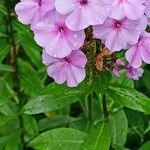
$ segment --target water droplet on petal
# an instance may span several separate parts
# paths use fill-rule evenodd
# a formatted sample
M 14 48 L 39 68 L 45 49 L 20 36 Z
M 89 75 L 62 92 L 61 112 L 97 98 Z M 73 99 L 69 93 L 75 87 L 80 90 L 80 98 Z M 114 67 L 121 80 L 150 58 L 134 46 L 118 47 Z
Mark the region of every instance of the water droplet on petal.
M 50 47 L 49 49 L 50 51 L 54 51 L 54 49 Z
M 75 33 L 74 38 L 77 38 L 79 36 L 76 34 Z
M 77 42 L 74 42 L 74 46 L 76 47 L 77 46 Z
M 53 54 L 53 57 L 57 57 L 57 55 L 55 54 Z
M 100 20 L 97 16 L 96 19 L 97 21 L 101 21 Z

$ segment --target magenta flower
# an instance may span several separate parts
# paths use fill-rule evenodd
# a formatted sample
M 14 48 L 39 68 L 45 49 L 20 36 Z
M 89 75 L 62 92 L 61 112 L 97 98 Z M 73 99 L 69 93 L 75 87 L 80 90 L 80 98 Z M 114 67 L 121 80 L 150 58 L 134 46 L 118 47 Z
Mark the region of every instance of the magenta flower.
M 141 0 L 113 0 L 113 4 L 112 2 L 109 13 L 109 17 L 119 20 L 124 18 L 127 17 L 128 19 L 135 20 L 140 19 L 144 14 L 145 10 L 145 6 L 142 4 Z
M 72 50 L 74 50 L 78 49 L 82 46 L 84 42 L 85 36 L 84 30 L 78 31 L 72 31 L 67 28 L 65 24 L 65 22 L 66 16 L 58 14 L 55 10 L 53 10 L 44 17 L 42 21 L 38 23 L 34 30 L 35 37 L 35 41 L 41 46 L 44 47 L 46 52 L 51 56 L 60 58 L 65 57 L 70 54 Z
M 139 80 L 140 77 L 142 77 L 142 75 L 144 72 L 145 71 L 141 68 L 134 68 L 129 64 L 125 72 L 126 72 L 126 75 L 131 79 L 135 80 Z
M 47 67 L 47 71 L 48 75 L 54 79 L 58 84 L 63 84 L 61 83 L 67 82 L 67 85 L 70 87 L 75 87 L 84 80 L 85 76 L 85 69 L 84 69 L 87 62 L 86 56 L 84 55 L 82 51 L 79 50 L 73 51 L 72 52 L 70 55 L 64 58 L 56 58 L 52 57 L 44 50 L 43 49 L 42 59 L 43 57 L 43 62 Z
M 121 59 L 117 59 L 116 62 L 116 64 L 118 67 L 125 68 L 125 64 Z
M 54 9 L 54 4 L 55 0 L 21 0 L 21 2 L 20 2 L 16 5 L 15 10 L 18 16 L 19 21 L 24 24 L 31 24 L 34 29 L 34 25 L 49 11 L 53 9 Z
M 117 20 L 109 18 L 107 18 L 107 19 L 104 23 L 104 24 L 96 26 L 93 27 L 93 33 L 95 37 L 102 40 L 105 44 L 107 48 L 113 51 L 119 51 L 127 46 L 127 44 L 133 44 L 137 43 L 138 39 L 140 35 L 141 30 L 140 28 L 141 26 L 140 21 L 132 21 L 126 18 L 125 18 L 121 20 Z
M 103 8 L 103 7 L 99 1 L 100 0 L 56 0 L 56 2 L 55 6 L 57 11 L 62 14 L 69 14 L 69 15 L 66 20 L 66 24 L 68 28 L 75 31 L 84 29 L 89 26 L 92 25 L 96 25 L 101 24 L 105 21 L 106 17 L 107 17 L 105 8 Z
M 150 64 L 150 33 L 144 32 L 140 37 L 137 44 L 134 45 L 129 48 L 126 53 L 126 58 L 132 67 L 136 68 L 140 68 L 142 64 L 142 60 L 143 61 L 146 63 Z
M 116 77 L 120 77 L 120 73 L 117 68 L 113 68 L 112 71 L 112 72 Z
M 116 77 L 120 77 L 120 73 L 119 70 L 121 69 L 125 69 L 126 67 L 125 63 L 120 59 L 117 59 L 115 63 L 114 64 L 113 69 L 112 67 L 112 72 Z

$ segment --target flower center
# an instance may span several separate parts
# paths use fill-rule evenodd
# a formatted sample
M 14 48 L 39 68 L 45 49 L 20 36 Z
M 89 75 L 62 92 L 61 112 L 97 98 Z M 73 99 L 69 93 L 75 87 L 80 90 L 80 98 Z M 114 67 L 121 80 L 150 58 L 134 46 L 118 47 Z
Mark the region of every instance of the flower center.
M 40 6 L 42 5 L 42 0 L 38 0 L 39 7 Z
M 80 3 L 82 6 L 87 5 L 88 1 L 89 0 L 80 0 Z
M 65 28 L 62 26 L 60 27 L 58 28 L 60 29 L 58 29 L 60 33 L 64 33 L 65 32 Z
M 143 43 L 143 37 L 141 37 L 143 36 L 139 37 L 138 41 L 138 45 L 142 45 Z
M 68 57 L 66 57 L 64 58 L 65 62 L 70 63 L 70 61 Z
M 116 28 L 120 28 L 121 24 L 121 22 L 117 21 L 116 20 L 115 26 Z

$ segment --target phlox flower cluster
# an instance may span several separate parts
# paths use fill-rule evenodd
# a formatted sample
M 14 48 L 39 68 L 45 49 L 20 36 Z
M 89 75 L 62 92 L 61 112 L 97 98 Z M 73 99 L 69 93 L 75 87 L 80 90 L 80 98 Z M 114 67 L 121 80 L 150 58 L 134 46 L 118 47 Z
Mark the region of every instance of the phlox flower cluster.
M 85 68 L 87 61 L 86 55 L 81 51 L 81 47 L 85 44 L 85 29 L 92 26 L 93 32 L 93 38 L 100 40 L 104 44 L 106 48 L 113 52 L 117 52 L 123 50 L 125 53 L 125 57 L 128 63 L 127 68 L 126 66 L 125 71 L 128 77 L 135 80 L 139 79 L 142 75 L 143 71 L 141 68 L 143 62 L 150 64 L 150 34 L 146 30 L 147 26 L 150 25 L 150 0 L 22 0 L 15 6 L 16 13 L 20 22 L 24 24 L 30 25 L 31 29 L 34 34 L 34 38 L 38 45 L 43 48 L 43 52 L 42 56 L 43 62 L 47 67 L 47 71 L 48 75 L 54 79 L 57 83 L 61 84 L 67 82 L 68 87 L 74 87 L 84 80 L 86 75 Z M 119 75 L 118 70 L 114 67 L 112 70 L 114 74 Z M 125 64 L 122 64 L 122 67 L 125 67 Z M 116 65 L 120 66 L 116 61 Z

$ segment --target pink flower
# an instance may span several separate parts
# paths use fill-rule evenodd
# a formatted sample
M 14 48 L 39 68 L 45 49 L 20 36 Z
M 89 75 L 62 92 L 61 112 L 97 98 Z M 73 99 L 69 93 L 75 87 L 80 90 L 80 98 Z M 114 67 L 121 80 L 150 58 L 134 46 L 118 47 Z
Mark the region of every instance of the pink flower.
M 61 83 L 67 82 L 67 85 L 70 87 L 75 87 L 84 80 L 85 76 L 85 69 L 84 69 L 87 62 L 86 56 L 84 55 L 82 51 L 79 50 L 73 51 L 72 52 L 70 55 L 64 58 L 56 58 L 52 57 L 44 50 L 43 49 L 42 59 L 43 57 L 43 62 L 47 67 L 47 71 L 48 75 L 54 79 L 58 84 L 63 84 Z
M 140 37 L 137 44 L 134 45 L 129 48 L 126 53 L 126 58 L 132 67 L 136 68 L 140 68 L 142 64 L 142 60 L 143 61 L 146 63 L 150 64 L 150 33 L 144 32 Z
M 120 73 L 119 70 L 121 69 L 125 69 L 126 67 L 125 63 L 120 59 L 117 59 L 113 66 L 112 71 L 112 72 L 116 77 L 120 77 Z
M 150 26 L 150 0 L 145 0 L 144 4 L 146 8 L 145 11 L 145 15 L 146 15 L 148 19 L 148 23 Z
M 125 70 L 126 75 L 131 79 L 135 80 L 139 80 L 139 79 L 142 75 L 144 71 L 142 68 L 133 68 L 129 63 L 126 67 L 126 65 L 122 60 L 118 59 L 117 58 L 115 65 L 112 70 L 112 72 L 115 76 L 120 77 L 120 73 L 119 70 L 121 69 Z
M 145 3 L 146 8 L 145 13 L 148 18 L 150 18 L 150 0 L 146 0 Z
M 77 32 L 73 31 L 72 31 L 66 27 L 65 22 L 66 16 L 58 14 L 55 10 L 53 10 L 44 17 L 42 21 L 38 23 L 34 30 L 35 37 L 35 41 L 41 46 L 44 47 L 46 52 L 51 56 L 60 58 L 65 57 L 70 54 L 72 50 L 74 50 L 78 49 L 82 46 L 84 42 L 85 36 L 84 30 L 78 31 Z
M 112 68 L 112 72 L 116 77 L 120 77 L 120 73 L 117 68 Z
M 91 25 L 95 25 L 102 24 L 105 20 L 107 16 L 106 13 L 105 8 L 103 8 L 103 7 L 99 1 L 100 0 L 56 0 L 56 2 L 55 6 L 57 11 L 62 14 L 69 14 L 69 15 L 66 20 L 66 24 L 68 28 L 75 31 L 84 29 L 89 26 Z
M 117 20 L 109 18 L 107 18 L 107 19 L 104 23 L 104 24 L 96 26 L 93 27 L 93 33 L 95 37 L 102 40 L 105 44 L 107 48 L 113 51 L 119 51 L 127 46 L 127 44 L 132 44 L 137 42 L 141 32 L 140 30 L 141 26 L 140 21 L 132 21 L 126 18 L 125 18 L 121 20 Z
M 125 68 L 125 64 L 121 59 L 117 59 L 116 61 L 116 65 L 121 68 Z
M 145 10 L 145 6 L 142 4 L 141 0 L 113 0 L 113 4 L 112 2 L 109 13 L 109 17 L 119 20 L 124 18 L 127 17 L 128 19 L 135 20 L 140 19 L 144 14 Z
M 16 5 L 15 10 L 18 16 L 19 21 L 24 24 L 31 24 L 34 29 L 34 25 L 49 11 L 53 9 L 54 9 L 54 4 L 55 0 L 21 0 L 21 2 L 20 2 Z
M 134 68 L 129 64 L 125 72 L 126 72 L 126 75 L 131 79 L 135 80 L 139 80 L 140 77 L 142 77 L 142 75 L 144 72 L 145 71 L 141 68 Z

